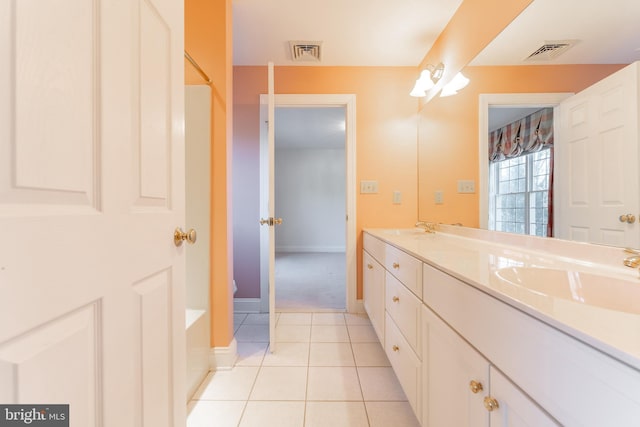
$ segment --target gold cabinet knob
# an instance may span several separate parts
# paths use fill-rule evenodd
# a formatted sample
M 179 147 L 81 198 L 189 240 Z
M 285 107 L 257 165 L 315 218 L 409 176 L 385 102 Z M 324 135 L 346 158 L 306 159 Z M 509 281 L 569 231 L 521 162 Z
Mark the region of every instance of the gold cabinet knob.
M 470 390 L 475 394 L 483 390 L 483 386 L 482 383 L 474 380 L 472 380 L 469 385 L 470 386 Z
M 185 240 L 190 244 L 196 243 L 197 235 L 196 230 L 192 229 L 184 233 L 181 228 L 177 227 L 174 232 L 174 243 L 176 247 L 180 247 Z
M 399 297 L 395 296 L 393 296 L 392 299 L 392 301 L 396 303 L 399 302 Z
M 484 405 L 486 409 L 490 412 L 491 412 L 499 408 L 499 405 L 497 400 L 487 395 L 484 399 Z
M 369 269 L 373 269 L 373 265 L 371 264 L 367 264 L 367 268 Z
M 393 344 L 392 349 L 394 352 L 398 352 L 399 350 L 399 346 L 395 345 L 394 346 Z
M 396 263 L 392 263 L 394 264 L 392 265 L 394 269 L 399 269 L 400 266 L 399 263 L 395 262 Z
M 623 215 L 620 215 L 619 217 L 619 221 L 624 223 L 625 222 L 631 224 L 635 222 L 636 218 L 633 214 L 627 214 Z

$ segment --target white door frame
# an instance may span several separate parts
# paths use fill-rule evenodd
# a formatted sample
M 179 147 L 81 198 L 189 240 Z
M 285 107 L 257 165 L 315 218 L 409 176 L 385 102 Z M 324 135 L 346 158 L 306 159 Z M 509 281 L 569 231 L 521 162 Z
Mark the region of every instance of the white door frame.
M 496 94 L 479 94 L 479 186 L 479 227 L 483 229 L 488 229 L 488 144 L 489 134 L 488 123 L 490 107 L 519 108 L 538 107 L 542 108 L 549 107 L 556 107 L 565 99 L 574 94 L 572 93 L 500 93 Z M 557 136 L 557 121 L 554 120 L 554 132 Z
M 275 107 L 290 107 L 294 106 L 315 107 L 345 107 L 345 131 L 346 139 L 345 143 L 346 163 L 346 245 L 345 251 L 346 257 L 346 310 L 353 313 L 357 312 L 357 269 L 356 246 L 356 124 L 356 94 L 275 94 Z M 260 302 L 261 311 L 266 312 L 268 308 L 268 266 L 261 261 L 260 286 L 261 295 Z M 260 123 L 262 124 L 266 121 L 265 108 L 260 108 Z M 260 105 L 267 105 L 267 95 L 260 95 Z M 261 139 L 266 136 L 266 132 L 261 132 Z M 261 260 L 263 247 L 261 243 Z M 261 191 L 261 199 L 265 193 Z

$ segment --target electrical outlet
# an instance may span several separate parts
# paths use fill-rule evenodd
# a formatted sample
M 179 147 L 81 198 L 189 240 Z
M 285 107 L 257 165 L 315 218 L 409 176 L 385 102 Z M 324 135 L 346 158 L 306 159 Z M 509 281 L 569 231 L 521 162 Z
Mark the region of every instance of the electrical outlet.
M 393 192 L 393 204 L 401 204 L 401 192 L 396 190 L 396 191 Z
M 434 194 L 435 204 L 442 204 L 444 203 L 443 198 L 443 191 L 441 190 L 436 190 Z
M 374 194 L 378 193 L 378 182 L 376 181 L 361 181 L 360 184 L 360 193 L 363 194 Z
M 475 182 L 472 180 L 458 180 L 457 183 L 458 189 L 458 193 L 475 193 Z

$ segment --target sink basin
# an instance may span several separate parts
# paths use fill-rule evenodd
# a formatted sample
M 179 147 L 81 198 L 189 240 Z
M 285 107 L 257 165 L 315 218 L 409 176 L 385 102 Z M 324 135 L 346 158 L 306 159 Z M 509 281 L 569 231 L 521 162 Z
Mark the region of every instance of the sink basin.
M 516 287 L 515 292 L 524 290 L 534 294 L 567 300 L 611 310 L 636 314 L 640 314 L 640 281 L 630 281 L 600 275 L 566 270 L 529 267 L 510 267 L 497 270 L 495 276 L 501 284 Z M 509 293 L 509 289 L 501 288 Z

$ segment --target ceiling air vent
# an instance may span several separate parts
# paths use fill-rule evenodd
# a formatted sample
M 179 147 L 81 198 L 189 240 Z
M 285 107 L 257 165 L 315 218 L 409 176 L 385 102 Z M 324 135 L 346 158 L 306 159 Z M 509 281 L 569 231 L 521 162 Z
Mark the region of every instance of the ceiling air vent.
M 560 41 L 546 41 L 545 44 L 540 47 L 527 57 L 524 61 L 549 61 L 554 59 L 566 51 L 578 42 L 578 40 L 562 40 Z
M 321 50 L 322 42 L 312 41 L 314 42 L 296 41 L 289 41 L 290 45 L 292 57 L 293 61 L 304 62 L 321 62 Z

